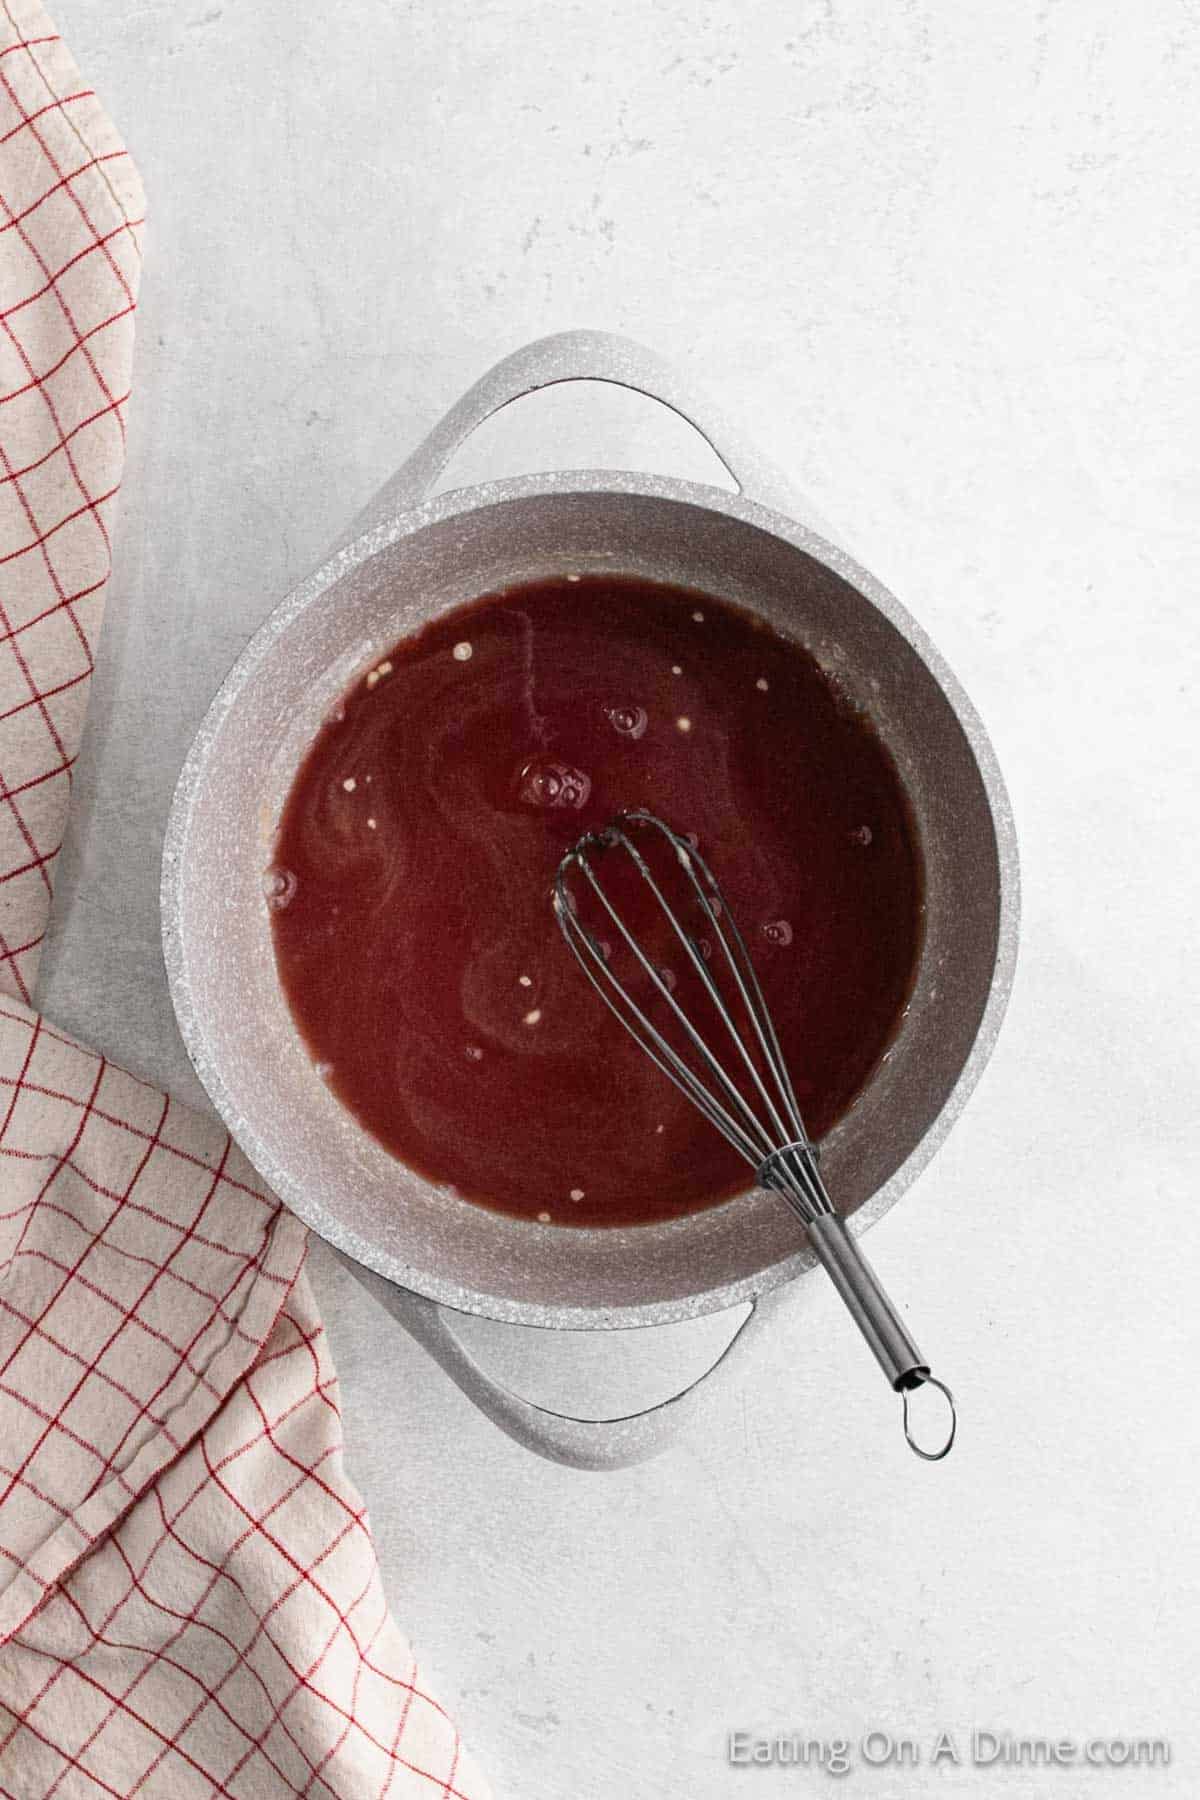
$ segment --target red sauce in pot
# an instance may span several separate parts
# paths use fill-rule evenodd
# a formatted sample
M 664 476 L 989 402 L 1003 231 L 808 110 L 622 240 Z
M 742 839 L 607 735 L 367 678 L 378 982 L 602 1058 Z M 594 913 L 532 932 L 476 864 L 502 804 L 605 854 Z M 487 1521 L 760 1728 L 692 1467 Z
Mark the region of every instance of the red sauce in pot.
M 405 1163 L 470 1200 L 520 1216 L 567 1225 L 626 1225 L 672 1218 L 713 1204 L 750 1184 L 750 1169 L 647 1059 L 592 991 L 562 940 L 549 903 L 556 866 L 570 843 L 627 807 L 645 807 L 696 838 L 750 947 L 811 1134 L 821 1136 L 849 1107 L 894 1035 L 913 980 L 920 939 L 921 879 L 914 829 L 895 765 L 868 722 L 836 692 L 809 654 L 730 603 L 625 575 L 549 579 L 479 598 L 398 644 L 348 692 L 309 750 L 286 801 L 267 887 L 279 974 L 296 1023 L 323 1078 L 364 1127 Z

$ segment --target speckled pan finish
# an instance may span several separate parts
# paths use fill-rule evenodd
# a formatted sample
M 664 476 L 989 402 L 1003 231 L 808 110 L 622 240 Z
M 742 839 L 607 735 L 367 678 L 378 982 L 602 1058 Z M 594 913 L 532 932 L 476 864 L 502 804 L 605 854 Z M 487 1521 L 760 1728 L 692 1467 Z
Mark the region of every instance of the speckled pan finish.
M 202 724 L 180 778 L 165 843 L 162 892 L 164 943 L 172 996 L 189 1054 L 212 1100 L 265 1180 L 313 1228 L 374 1272 L 444 1306 L 533 1325 L 585 1328 L 651 1325 L 725 1307 L 782 1285 L 814 1264 L 787 1208 L 754 1191 L 686 1220 L 628 1230 L 591 1231 L 527 1224 L 462 1202 L 406 1169 L 363 1131 L 315 1075 L 277 983 L 262 883 L 277 820 L 299 758 L 340 691 L 392 643 L 440 611 L 489 589 L 565 570 L 622 570 L 727 596 L 805 644 L 852 700 L 867 708 L 893 751 L 914 805 L 927 869 L 927 930 L 914 995 L 895 1046 L 853 1108 L 824 1144 L 828 1186 L 860 1231 L 884 1215 L 927 1163 L 963 1107 L 993 1047 L 1012 981 L 1018 924 L 1017 852 L 1008 802 L 991 746 L 973 707 L 927 637 L 887 590 L 832 542 L 790 515 L 788 490 L 682 384 L 676 373 L 636 345 L 598 333 L 571 333 L 533 345 L 498 366 L 457 405 L 326 562 L 280 604 L 231 671 Z M 745 491 L 737 494 L 655 475 L 595 471 L 537 474 L 424 498 L 462 437 L 498 407 L 549 382 L 590 377 L 655 394 L 702 429 Z

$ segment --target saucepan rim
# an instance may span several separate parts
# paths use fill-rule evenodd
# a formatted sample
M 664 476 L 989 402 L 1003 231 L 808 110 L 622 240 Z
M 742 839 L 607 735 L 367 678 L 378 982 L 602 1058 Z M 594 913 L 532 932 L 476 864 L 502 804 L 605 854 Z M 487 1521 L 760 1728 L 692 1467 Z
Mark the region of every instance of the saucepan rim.
M 216 691 L 190 747 L 175 790 L 164 841 L 161 889 L 163 948 L 170 993 L 187 1054 L 206 1092 L 256 1169 L 292 1210 L 334 1246 L 390 1280 L 455 1310 L 544 1327 L 574 1329 L 661 1324 L 726 1308 L 780 1286 L 814 1265 L 807 1246 L 755 1273 L 676 1298 L 603 1306 L 537 1303 L 489 1293 L 400 1262 L 366 1241 L 304 1192 L 303 1181 L 281 1167 L 242 1115 L 225 1081 L 193 994 L 184 935 L 184 884 L 190 823 L 203 785 L 210 751 L 226 718 L 283 632 L 333 587 L 395 543 L 434 525 L 511 501 L 606 494 L 680 503 L 758 528 L 806 554 L 856 589 L 904 638 L 942 691 L 966 739 L 981 778 L 996 843 L 998 894 L 996 949 L 986 1000 L 973 1041 L 946 1099 L 906 1159 L 852 1214 L 848 1224 L 857 1236 L 885 1215 L 927 1165 L 965 1105 L 992 1052 L 1012 988 L 1019 930 L 1019 867 L 1014 821 L 995 752 L 975 707 L 927 634 L 895 597 L 847 552 L 806 525 L 745 496 L 722 488 L 651 473 L 591 469 L 523 475 L 452 489 L 382 520 L 341 545 L 276 606 L 251 639 Z M 686 1231 L 686 1217 L 670 1227 Z

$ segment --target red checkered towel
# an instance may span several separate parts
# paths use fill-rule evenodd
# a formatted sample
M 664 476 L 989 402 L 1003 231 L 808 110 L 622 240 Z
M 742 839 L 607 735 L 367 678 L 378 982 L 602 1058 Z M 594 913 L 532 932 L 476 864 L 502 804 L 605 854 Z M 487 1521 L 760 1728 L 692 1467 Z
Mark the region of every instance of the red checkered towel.
M 287 1795 L 475 1800 L 487 1793 L 451 1722 L 423 1688 L 408 1645 L 389 1615 L 362 1503 L 343 1471 L 336 1381 L 304 1269 L 305 1231 L 264 1188 L 224 1131 L 54 1030 L 31 1006 L 110 565 L 113 508 L 121 474 L 140 257 L 141 191 L 133 164 L 38 4 L 0 0 L 0 1794 L 25 1800 L 104 1795 L 258 1800 Z

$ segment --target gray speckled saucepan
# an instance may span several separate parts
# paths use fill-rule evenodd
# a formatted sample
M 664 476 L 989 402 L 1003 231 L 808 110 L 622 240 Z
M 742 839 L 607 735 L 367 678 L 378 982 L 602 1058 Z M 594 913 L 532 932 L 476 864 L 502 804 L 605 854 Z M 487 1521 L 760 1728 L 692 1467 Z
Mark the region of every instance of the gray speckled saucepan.
M 391 645 L 442 610 L 495 588 L 564 571 L 620 570 L 729 597 L 805 645 L 847 696 L 870 713 L 894 755 L 916 815 L 927 877 L 924 942 L 913 997 L 891 1051 L 822 1148 L 827 1185 L 857 1233 L 879 1220 L 923 1169 L 961 1111 L 993 1047 L 1011 986 L 1018 934 L 1018 860 L 1010 810 L 994 753 L 974 708 L 926 635 L 886 589 L 814 525 L 812 513 L 669 364 L 626 338 L 580 330 L 539 340 L 500 362 L 455 405 L 324 562 L 279 605 L 236 663 L 205 716 L 180 776 L 163 850 L 162 909 L 166 965 L 181 1032 L 202 1084 L 256 1168 L 290 1208 L 350 1258 L 359 1274 L 489 1416 L 539 1453 L 583 1467 L 615 1466 L 649 1454 L 675 1431 L 715 1372 L 659 1406 L 619 1420 L 574 1420 L 529 1403 L 495 1382 L 468 1354 L 453 1328 L 456 1311 L 562 1330 L 649 1326 L 750 1302 L 751 1311 L 716 1367 L 727 1370 L 765 1323 L 774 1296 L 815 1264 L 790 1209 L 757 1190 L 689 1218 L 624 1230 L 567 1229 L 516 1220 L 464 1202 L 395 1161 L 342 1107 L 318 1076 L 292 1021 L 276 974 L 263 881 L 281 808 L 300 758 L 339 694 Z M 550 383 L 601 380 L 649 394 L 688 420 L 711 442 L 738 492 L 649 474 L 591 470 L 527 475 L 427 497 L 459 444 L 495 411 Z

